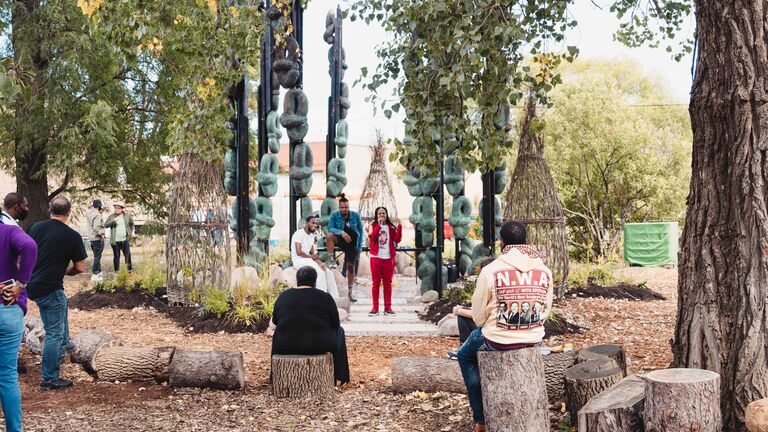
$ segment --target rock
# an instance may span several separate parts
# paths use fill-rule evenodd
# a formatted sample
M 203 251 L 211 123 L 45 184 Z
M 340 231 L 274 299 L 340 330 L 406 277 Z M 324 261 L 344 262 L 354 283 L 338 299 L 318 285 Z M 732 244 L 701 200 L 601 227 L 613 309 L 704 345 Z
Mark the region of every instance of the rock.
M 24 320 L 24 342 L 30 351 L 41 356 L 43 348 L 45 333 L 44 327 L 42 322 L 38 317 L 28 316 Z
M 422 297 L 420 296 L 415 296 L 410 300 L 410 304 L 421 304 L 422 302 Z
M 266 332 L 267 336 L 273 336 L 276 327 L 271 318 L 269 324 L 267 331 L 266 329 Z
M 338 269 L 333 269 L 333 274 L 340 297 L 346 297 L 348 294 L 348 282 L 346 278 L 341 273 Z
M 458 321 L 454 315 L 448 314 L 442 319 L 438 325 L 438 336 L 449 336 L 458 337 L 459 335 Z
M 337 288 L 338 294 L 340 298 L 344 298 L 348 297 L 349 293 L 349 288 L 346 282 L 342 285 L 337 285 Z
M 273 289 L 277 287 L 279 283 L 281 283 L 283 279 L 283 270 L 281 266 L 275 264 L 270 267 L 269 287 Z
M 341 297 L 333 300 L 337 303 L 336 304 L 338 309 L 342 309 L 348 311 L 349 311 L 351 307 L 351 303 L 349 298 L 347 297 Z
M 230 289 L 233 293 L 239 284 L 250 287 L 258 287 L 261 283 L 259 275 L 255 268 L 247 266 L 242 266 L 234 269 L 231 274 L 230 285 Z
M 369 256 L 367 254 L 363 254 L 360 256 L 360 260 L 357 275 L 355 276 L 371 277 L 370 260 Z
M 415 277 L 416 275 L 416 268 L 413 266 L 409 266 L 409 267 L 404 268 L 402 272 L 403 276 L 410 277 Z
M 285 284 L 289 287 L 296 287 L 296 274 L 297 270 L 293 267 L 290 267 L 283 270 L 282 275 L 282 279 Z
M 395 259 L 395 270 L 397 274 L 403 274 L 404 270 L 409 267 L 411 260 L 407 254 L 403 252 L 397 252 Z
M 337 309 L 339 314 L 339 320 L 343 322 L 348 320 L 348 315 L 349 315 L 347 311 L 343 309 Z
M 421 299 L 422 303 L 428 303 L 435 302 L 438 300 L 439 296 L 438 292 L 434 290 L 430 290 L 425 293 L 421 296 Z
M 451 319 L 456 319 L 456 316 L 451 313 L 450 314 L 446 314 L 443 318 L 439 320 L 437 325 L 439 326 L 444 322 Z
M 747 406 L 745 414 L 745 422 L 748 432 L 768 432 L 768 398 L 765 398 L 752 402 Z

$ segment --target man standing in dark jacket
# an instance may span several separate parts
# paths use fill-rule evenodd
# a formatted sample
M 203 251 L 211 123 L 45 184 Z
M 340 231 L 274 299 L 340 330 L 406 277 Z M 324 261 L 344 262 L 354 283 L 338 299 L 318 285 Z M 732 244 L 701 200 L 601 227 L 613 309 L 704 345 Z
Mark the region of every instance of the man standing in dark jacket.
M 74 276 L 84 271 L 87 256 L 83 240 L 78 232 L 66 225 L 72 208 L 70 203 L 64 196 L 52 199 L 49 208 L 51 219 L 33 224 L 28 231 L 38 247 L 38 260 L 27 287 L 29 298 L 37 303 L 45 331 L 44 347 L 42 357 L 42 376 L 41 389 L 49 390 L 66 388 L 72 386 L 72 381 L 60 378 L 60 362 L 63 350 L 69 349 L 68 308 L 63 281 L 65 275 Z

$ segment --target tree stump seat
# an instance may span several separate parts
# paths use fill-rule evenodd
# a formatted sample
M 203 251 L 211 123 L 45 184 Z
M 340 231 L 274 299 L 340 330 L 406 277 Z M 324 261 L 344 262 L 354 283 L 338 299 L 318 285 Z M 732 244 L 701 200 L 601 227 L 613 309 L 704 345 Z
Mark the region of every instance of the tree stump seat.
M 550 428 L 544 361 L 537 348 L 526 348 L 517 350 L 501 351 L 482 351 L 478 352 L 484 412 L 487 430 L 491 432 L 549 432 Z
M 273 355 L 271 361 L 271 370 L 272 390 L 275 397 L 288 398 L 327 398 L 333 394 L 335 384 L 332 354 L 327 353 L 322 355 Z
M 653 371 L 645 375 L 646 383 L 646 396 L 643 416 L 646 432 L 686 431 L 709 432 L 721 432 L 722 428 L 722 420 L 720 406 L 720 374 L 708 370 L 696 369 L 677 368 Z

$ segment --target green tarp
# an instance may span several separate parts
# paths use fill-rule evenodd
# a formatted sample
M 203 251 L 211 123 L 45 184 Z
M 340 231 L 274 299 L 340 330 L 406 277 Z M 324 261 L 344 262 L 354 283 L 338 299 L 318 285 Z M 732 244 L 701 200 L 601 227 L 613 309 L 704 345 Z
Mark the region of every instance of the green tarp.
M 651 222 L 649 223 L 628 223 L 624 225 L 624 261 L 630 264 L 644 266 L 677 265 L 678 245 L 678 222 Z

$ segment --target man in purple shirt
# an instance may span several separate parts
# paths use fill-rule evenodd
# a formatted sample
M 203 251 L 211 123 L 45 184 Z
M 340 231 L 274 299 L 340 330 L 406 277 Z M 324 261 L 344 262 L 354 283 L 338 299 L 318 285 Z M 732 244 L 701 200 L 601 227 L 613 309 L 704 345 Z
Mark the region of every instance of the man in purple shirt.
M 22 431 L 22 419 L 21 398 L 18 380 L 17 368 L 18 354 L 24 331 L 23 315 L 27 312 L 27 300 L 26 283 L 30 280 L 37 256 L 37 246 L 33 239 L 17 226 L 0 223 L 0 283 L 11 279 L 16 280 L 15 284 L 2 288 L 3 303 L 0 307 L 0 393 L 7 431 Z

